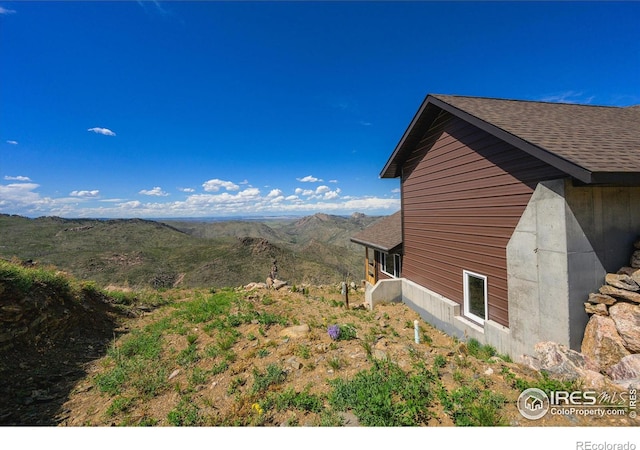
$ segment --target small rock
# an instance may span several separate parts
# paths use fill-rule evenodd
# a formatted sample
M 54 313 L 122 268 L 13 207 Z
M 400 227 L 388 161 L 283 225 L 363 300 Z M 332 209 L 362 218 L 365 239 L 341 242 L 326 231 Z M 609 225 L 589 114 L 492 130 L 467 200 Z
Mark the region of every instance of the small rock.
M 609 295 L 607 295 L 596 293 L 590 293 L 589 296 L 588 301 L 591 303 L 598 304 L 611 305 L 615 304 L 617 300 L 613 297 Z
M 339 412 L 338 415 L 342 417 L 343 421 L 343 426 L 346 427 L 357 427 L 361 426 L 358 418 L 353 413 L 346 411 L 348 412 Z
M 292 357 L 286 360 L 286 365 L 291 368 L 295 370 L 298 370 L 302 368 L 303 366 L 303 364 L 299 361 L 298 361 L 296 357 Z
M 170 380 L 174 378 L 180 373 L 180 369 L 176 369 L 169 375 L 168 380 Z
M 305 324 L 294 326 L 286 328 L 280 331 L 279 335 L 282 337 L 288 337 L 294 339 L 304 337 L 308 335 L 310 331 L 309 325 Z
M 484 372 L 485 375 L 490 376 L 494 374 L 494 370 L 493 369 L 489 367 L 490 368 L 487 368 Z
M 282 287 L 287 286 L 288 283 L 286 281 L 278 280 L 277 279 L 273 281 L 273 285 L 272 287 L 277 290 L 281 289 Z
M 640 288 L 636 282 L 629 275 L 621 274 L 616 274 L 608 273 L 605 277 L 606 284 L 610 285 L 617 288 L 632 291 L 638 291 Z
M 585 312 L 588 314 L 594 314 L 606 316 L 608 315 L 608 310 L 606 305 L 602 303 L 594 304 L 587 302 L 585 303 L 584 304 L 585 308 Z
M 389 360 L 388 353 L 382 350 L 378 349 L 374 349 L 372 352 L 372 356 L 376 359 L 381 360 Z
M 611 296 L 617 298 L 637 303 L 640 303 L 640 293 L 633 292 L 607 285 L 603 285 L 599 290 L 600 293 Z M 640 253 L 640 251 L 636 252 Z

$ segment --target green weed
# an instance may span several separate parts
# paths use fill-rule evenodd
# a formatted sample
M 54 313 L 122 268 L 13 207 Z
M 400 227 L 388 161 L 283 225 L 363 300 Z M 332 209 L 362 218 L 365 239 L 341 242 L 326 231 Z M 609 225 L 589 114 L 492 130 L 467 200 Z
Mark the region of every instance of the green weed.
M 336 379 L 329 382 L 332 387 L 328 400 L 332 407 L 339 411 L 352 409 L 364 426 L 413 426 L 426 424 L 431 415 L 428 409 L 433 399 L 432 391 L 433 377 L 424 370 L 412 375 L 406 373 L 395 364 L 386 360 L 375 364 L 371 369 L 360 372 L 351 380 Z
M 182 397 L 176 407 L 167 414 L 167 419 L 170 424 L 174 426 L 196 426 L 201 424 L 202 419 L 201 419 L 198 407 L 193 403 L 191 399 L 187 397 Z
M 270 386 L 280 384 L 285 381 L 287 374 L 281 367 L 275 364 L 271 364 L 266 367 L 266 372 L 261 372 L 254 367 L 253 371 L 254 382 L 250 393 L 254 394 L 266 392 Z

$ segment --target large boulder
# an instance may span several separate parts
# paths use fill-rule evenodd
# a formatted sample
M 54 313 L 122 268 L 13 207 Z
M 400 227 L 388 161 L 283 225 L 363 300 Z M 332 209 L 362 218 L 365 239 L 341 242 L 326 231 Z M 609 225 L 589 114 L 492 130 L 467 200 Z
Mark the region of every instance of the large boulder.
M 614 322 L 618 333 L 624 342 L 625 347 L 632 353 L 640 353 L 640 305 L 636 305 L 620 302 L 609 308 L 609 313 L 611 318 Z
M 600 371 L 605 371 L 610 367 L 618 363 L 621 359 L 631 354 L 625 347 L 623 339 L 619 335 L 614 321 L 610 317 L 598 315 L 592 315 L 586 327 L 582 344 L 581 351 L 583 355 L 592 360 L 598 365 Z
M 599 370 L 598 365 L 588 357 L 563 345 L 553 342 L 541 342 L 535 345 L 536 358 L 539 364 L 539 370 L 544 370 L 554 375 L 559 378 L 567 380 L 574 380 L 583 377 L 586 370 Z
M 637 379 L 640 378 L 640 354 L 633 354 L 625 357 L 618 363 L 610 367 L 607 372 L 611 379 L 616 381 L 621 380 Z

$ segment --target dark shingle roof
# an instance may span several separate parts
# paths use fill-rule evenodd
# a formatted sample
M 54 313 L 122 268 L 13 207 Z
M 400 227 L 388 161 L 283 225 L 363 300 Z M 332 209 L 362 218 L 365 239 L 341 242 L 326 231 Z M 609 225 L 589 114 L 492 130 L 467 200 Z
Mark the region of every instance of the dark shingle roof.
M 441 95 L 428 95 L 380 176 L 395 177 L 402 157 L 413 143 L 426 132 L 436 114 L 445 110 L 506 141 L 586 183 L 603 182 L 640 182 L 640 107 L 616 107 L 570 104 Z
M 384 217 L 358 233 L 351 238 L 351 241 L 366 246 L 388 252 L 397 248 L 402 244 L 402 235 L 401 210 L 391 215 Z

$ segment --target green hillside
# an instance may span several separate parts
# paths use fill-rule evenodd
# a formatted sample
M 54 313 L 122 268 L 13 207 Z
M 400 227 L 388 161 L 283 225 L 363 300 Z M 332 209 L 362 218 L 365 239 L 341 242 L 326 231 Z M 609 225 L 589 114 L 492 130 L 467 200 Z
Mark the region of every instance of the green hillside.
M 54 217 L 31 219 L 19 216 L 0 215 L 0 257 L 6 259 L 31 260 L 43 264 L 51 264 L 76 276 L 103 284 L 127 285 L 133 287 L 170 287 L 176 285 L 191 287 L 210 286 L 214 287 L 235 286 L 265 280 L 274 259 L 278 261 L 279 277 L 291 284 L 310 283 L 320 284 L 337 282 L 346 279 L 358 281 L 362 276 L 362 250 L 348 241 L 349 237 L 377 218 L 355 215 L 349 218 L 319 214 L 295 221 L 261 222 L 254 221 L 204 222 L 157 221 L 136 219 L 100 220 L 92 219 L 65 219 Z

